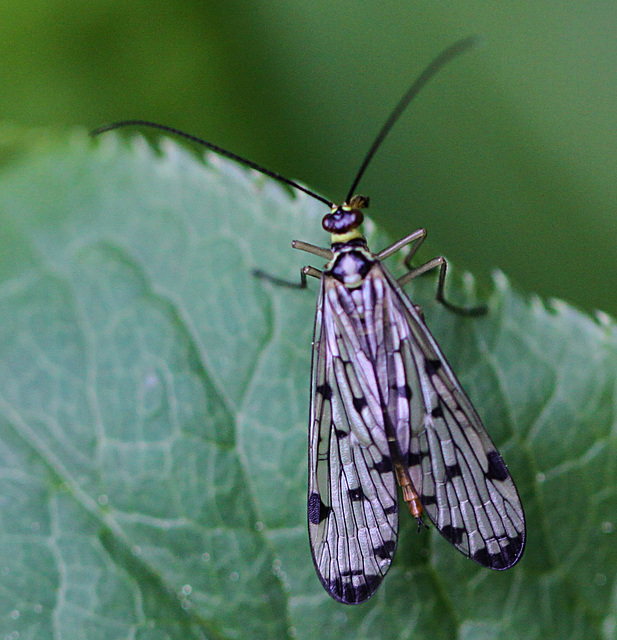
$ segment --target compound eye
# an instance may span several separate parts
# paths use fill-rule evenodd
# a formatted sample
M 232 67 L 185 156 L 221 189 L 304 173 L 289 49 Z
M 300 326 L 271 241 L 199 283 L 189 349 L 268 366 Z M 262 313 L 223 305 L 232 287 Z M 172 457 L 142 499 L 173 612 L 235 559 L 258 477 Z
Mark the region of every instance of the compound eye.
M 324 216 L 322 223 L 323 229 L 332 234 L 344 234 L 358 227 L 362 224 L 364 216 L 359 209 L 346 209 L 339 207 L 334 211 L 329 213 Z

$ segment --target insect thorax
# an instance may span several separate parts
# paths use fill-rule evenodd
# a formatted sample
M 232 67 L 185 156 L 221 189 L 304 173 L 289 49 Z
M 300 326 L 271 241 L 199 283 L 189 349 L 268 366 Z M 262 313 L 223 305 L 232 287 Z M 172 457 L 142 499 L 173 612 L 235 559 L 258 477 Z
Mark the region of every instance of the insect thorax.
M 366 241 L 362 236 L 343 243 L 333 243 L 331 247 L 333 254 L 333 258 L 326 266 L 324 274 L 333 277 L 344 285 L 349 288 L 355 288 L 361 285 L 367 274 L 376 260 L 373 255 L 368 249 Z

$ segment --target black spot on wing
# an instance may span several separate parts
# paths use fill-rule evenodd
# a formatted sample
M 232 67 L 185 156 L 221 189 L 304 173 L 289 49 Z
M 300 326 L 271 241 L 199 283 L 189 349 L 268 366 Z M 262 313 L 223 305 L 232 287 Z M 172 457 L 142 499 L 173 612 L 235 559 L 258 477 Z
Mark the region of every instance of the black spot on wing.
M 359 487 L 355 488 L 349 489 L 348 494 L 350 500 L 353 501 L 359 501 L 363 499 L 364 499 L 365 495 L 361 487 Z
M 447 525 L 440 529 L 440 533 L 452 544 L 456 546 L 461 544 L 465 533 L 465 528 L 455 527 L 451 525 Z
M 436 359 L 427 359 L 425 362 L 425 370 L 428 376 L 432 376 L 441 368 L 442 364 L 440 360 Z
M 388 515 L 396 513 L 398 509 L 397 503 L 395 501 L 390 507 L 384 508 L 384 514 Z
M 341 429 L 336 429 L 335 427 L 334 431 L 336 438 L 340 440 L 341 439 L 346 437 L 349 435 L 349 431 Z
M 413 452 L 409 451 L 406 457 L 406 461 L 407 467 L 411 467 L 421 465 L 422 461 L 426 454 L 419 452 Z
M 489 479 L 502 481 L 507 479 L 510 475 L 506 466 L 503 460 L 497 451 L 493 450 L 487 454 L 488 464 L 488 470 L 486 475 Z
M 407 400 L 411 400 L 413 394 L 411 387 L 407 384 L 401 386 L 393 386 L 392 388 L 398 398 L 402 398 Z
M 432 417 L 435 418 L 443 418 L 444 416 L 443 410 L 441 405 L 437 405 L 431 412 Z
M 365 575 L 363 579 L 355 586 L 350 578 L 339 577 L 331 581 L 324 585 L 331 595 L 337 600 L 346 604 L 358 604 L 363 602 L 372 596 L 382 581 L 382 576 L 374 575 Z
M 314 492 L 308 497 L 308 518 L 310 523 L 317 525 L 326 518 L 327 518 L 331 510 L 331 508 L 325 505 L 322 501 L 318 493 Z
M 462 471 L 460 465 L 456 463 L 452 465 L 445 465 L 445 477 L 446 481 L 451 481 L 453 478 L 462 476 Z
M 384 456 L 381 460 L 373 465 L 373 469 L 379 473 L 382 474 L 388 473 L 393 471 L 393 466 L 392 459 L 388 456 Z
M 361 413 L 362 411 L 368 404 L 367 400 L 363 397 L 354 397 L 352 401 L 355 409 L 358 413 Z
M 328 382 L 324 382 L 323 384 L 316 387 L 316 392 L 322 396 L 326 400 L 330 400 L 332 397 L 332 388 Z
M 390 540 L 385 542 L 380 546 L 373 549 L 375 556 L 384 559 L 391 559 L 396 549 L 396 540 Z
M 508 544 L 502 548 L 500 553 L 493 554 L 489 554 L 485 547 L 472 555 L 472 559 L 480 565 L 496 570 L 506 570 L 515 564 L 521 558 L 524 547 L 524 540 L 520 535 L 515 538 L 510 538 Z
M 428 507 L 437 504 L 437 500 L 435 495 L 425 495 L 421 496 L 421 502 L 424 507 Z

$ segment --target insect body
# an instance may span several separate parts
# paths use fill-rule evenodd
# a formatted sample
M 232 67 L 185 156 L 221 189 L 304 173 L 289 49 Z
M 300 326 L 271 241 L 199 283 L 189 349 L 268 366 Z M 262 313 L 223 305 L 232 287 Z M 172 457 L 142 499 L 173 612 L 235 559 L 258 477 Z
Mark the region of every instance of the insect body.
M 499 571 L 510 568 L 521 558 L 525 542 L 524 512 L 515 486 L 506 466 L 424 322 L 421 310 L 410 302 L 401 287 L 423 273 L 439 267 L 437 299 L 452 311 L 475 316 L 485 309 L 459 309 L 444 298 L 446 260 L 440 256 L 412 270 L 409 263 L 427 234 L 422 228 L 377 254 L 372 254 L 360 229 L 368 199 L 352 195 L 378 147 L 408 104 L 443 65 L 475 44 L 472 37 L 453 44 L 430 63 L 408 90 L 383 125 L 364 160 L 342 205 L 334 204 L 300 184 L 199 138 L 166 126 L 138 120 L 120 122 L 97 129 L 93 134 L 128 125 L 146 126 L 180 135 L 311 195 L 331 208 L 323 220 L 323 228 L 331 234 L 330 250 L 296 240 L 292 246 L 328 260 L 323 272 L 313 267 L 303 268 L 301 286 L 306 286 L 306 275 L 321 279 L 314 332 L 309 435 L 309 475 L 308 512 L 310 544 L 318 576 L 330 595 L 343 603 L 356 604 L 367 600 L 376 590 L 390 566 L 397 543 L 398 521 L 397 483 L 412 515 L 421 523 L 424 513 L 448 541 L 479 564 Z M 411 247 L 405 261 L 410 270 L 397 281 L 380 262 L 406 246 Z M 257 270 L 254 274 L 282 284 L 290 284 Z
M 525 530 L 522 506 L 510 474 L 427 327 L 418 308 L 411 303 L 400 286 L 428 268 L 446 263 L 435 261 L 411 271 L 397 282 L 380 261 L 405 245 L 414 243 L 409 255 L 413 255 L 426 235 L 421 229 L 377 255 L 371 252 L 358 228 L 363 216 L 357 207 L 362 200 L 352 200 L 350 205 L 335 207 L 324 219 L 324 227 L 333 233 L 330 252 L 299 242 L 295 247 L 330 258 L 322 274 L 309 266 L 304 273 L 322 278 L 315 323 L 311 397 L 308 510 L 309 532 L 314 562 L 322 584 L 334 598 L 349 605 L 365 601 L 376 590 L 390 566 L 397 542 L 398 517 L 397 483 L 401 485 L 405 502 L 420 523 L 423 512 L 455 547 L 480 564 L 498 570 L 507 569 L 519 560 L 524 546 Z

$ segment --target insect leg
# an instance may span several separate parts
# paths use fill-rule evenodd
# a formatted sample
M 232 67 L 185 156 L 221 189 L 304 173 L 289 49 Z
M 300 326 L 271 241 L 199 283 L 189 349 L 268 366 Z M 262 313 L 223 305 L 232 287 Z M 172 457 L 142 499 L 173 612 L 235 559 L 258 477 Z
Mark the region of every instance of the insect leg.
M 301 269 L 300 276 L 300 283 L 291 282 L 287 280 L 276 277 L 260 269 L 253 269 L 252 274 L 256 277 L 267 280 L 278 286 L 284 286 L 290 288 L 294 288 L 303 289 L 307 287 L 307 276 L 321 278 L 322 272 L 314 267 L 306 266 Z M 331 251 L 302 241 L 294 240 L 291 247 L 314 254 L 329 260 L 334 256 Z
M 405 260 L 405 264 L 410 269 L 409 262 L 415 254 L 426 237 L 426 229 L 418 229 L 380 252 L 376 256 L 378 260 L 382 260 L 392 255 L 407 245 L 412 243 L 416 243 L 410 248 Z
M 292 282 L 272 275 L 260 269 L 252 269 L 252 275 L 254 276 L 268 281 L 278 286 L 282 286 L 290 288 L 303 289 L 307 288 L 307 276 L 311 276 L 320 279 L 323 272 L 311 266 L 304 266 L 300 272 L 300 283 Z
M 303 241 L 298 240 L 294 240 L 292 243 L 292 248 L 304 251 L 321 257 L 327 260 L 331 260 L 333 258 L 333 254 L 331 250 L 322 248 Z
M 460 315 L 473 316 L 484 315 L 487 311 L 487 307 L 484 305 L 468 308 L 458 306 L 451 303 L 445 299 L 444 292 L 445 279 L 447 270 L 447 261 L 443 256 L 439 256 L 416 268 L 412 269 L 398 280 L 399 285 L 403 286 L 413 279 L 438 267 L 440 268 L 436 299 L 447 308 L 453 312 Z
M 307 275 L 315 278 L 320 279 L 322 275 L 322 271 L 311 266 L 304 266 L 301 271 L 301 277 L 304 277 L 305 280 Z

